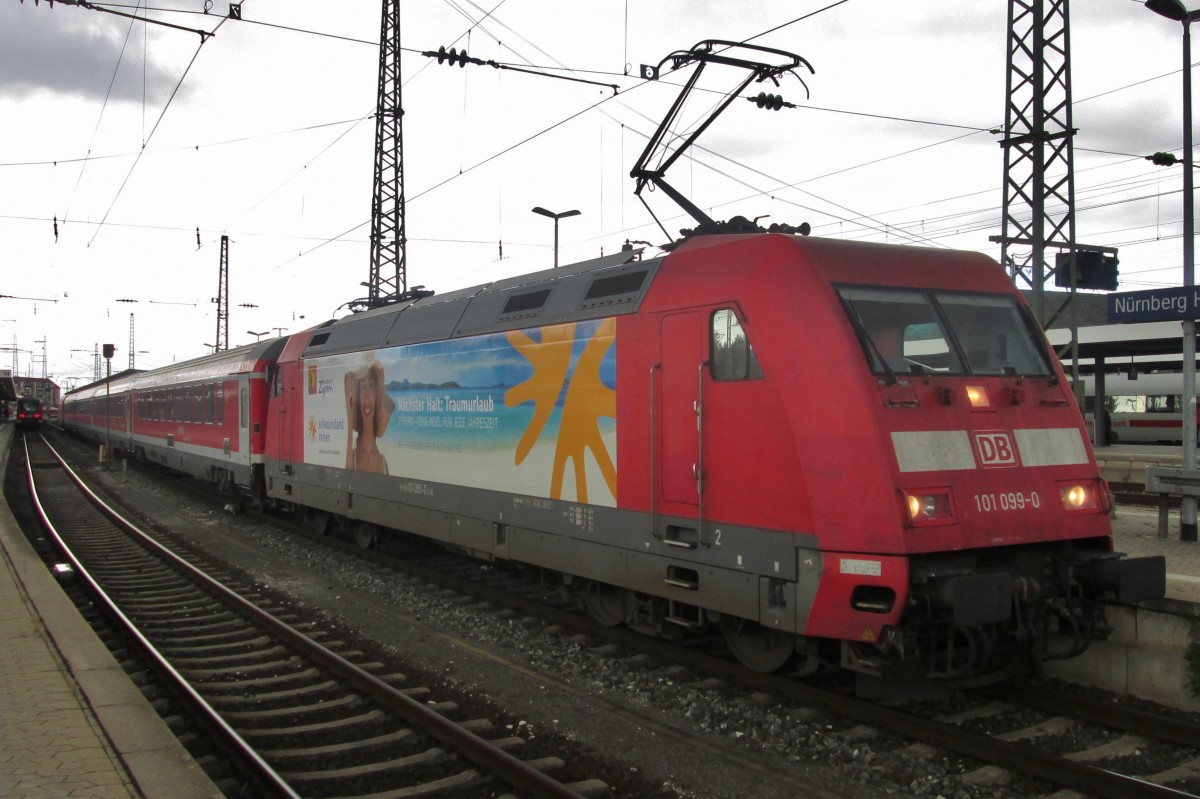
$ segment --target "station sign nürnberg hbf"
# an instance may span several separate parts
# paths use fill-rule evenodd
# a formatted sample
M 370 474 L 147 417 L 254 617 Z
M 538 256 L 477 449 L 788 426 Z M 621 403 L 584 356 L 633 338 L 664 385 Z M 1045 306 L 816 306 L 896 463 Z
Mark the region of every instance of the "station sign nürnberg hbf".
M 1177 287 L 1144 291 L 1114 293 L 1107 296 L 1108 320 L 1110 324 L 1117 324 L 1196 319 L 1200 319 L 1200 287 Z

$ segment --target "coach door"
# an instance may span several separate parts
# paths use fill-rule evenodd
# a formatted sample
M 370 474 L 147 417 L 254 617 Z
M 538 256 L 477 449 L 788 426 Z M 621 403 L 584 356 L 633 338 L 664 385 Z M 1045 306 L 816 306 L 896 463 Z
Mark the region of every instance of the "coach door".
M 698 529 L 703 490 L 700 427 L 700 382 L 705 356 L 704 318 L 698 311 L 668 315 L 662 319 L 658 384 L 660 397 L 653 411 L 660 444 L 655 470 L 664 506 L 659 509 L 664 515 L 694 517 L 697 521 L 697 529 L 668 531 L 665 541 L 693 546 L 699 541 Z
M 282 463 L 292 463 L 296 455 L 294 441 L 291 430 L 287 426 L 287 400 L 292 398 L 287 394 L 288 372 L 295 369 L 294 362 L 280 362 L 269 367 L 265 389 L 267 393 L 268 423 L 268 439 L 274 438 L 267 445 L 273 448 L 272 454 Z
M 239 375 L 236 384 L 238 395 L 237 401 L 238 413 L 238 421 L 237 432 L 239 452 L 246 463 L 254 463 L 254 454 L 251 448 L 249 423 L 250 409 L 250 378 L 246 375 Z

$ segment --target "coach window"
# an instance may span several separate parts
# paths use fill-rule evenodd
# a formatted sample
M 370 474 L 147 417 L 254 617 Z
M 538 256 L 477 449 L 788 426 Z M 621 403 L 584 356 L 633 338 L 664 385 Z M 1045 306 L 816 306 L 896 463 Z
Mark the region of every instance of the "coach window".
M 714 379 L 727 381 L 738 380 L 762 379 L 763 375 L 755 354 L 744 329 L 735 311 L 731 309 L 720 309 L 713 313 L 711 331 L 711 368 Z
M 215 385 L 214 393 L 215 397 L 215 406 L 214 408 L 216 424 L 223 425 L 224 421 L 224 386 L 221 382 Z
M 244 429 L 248 427 L 248 389 L 241 387 L 239 402 L 239 426 Z

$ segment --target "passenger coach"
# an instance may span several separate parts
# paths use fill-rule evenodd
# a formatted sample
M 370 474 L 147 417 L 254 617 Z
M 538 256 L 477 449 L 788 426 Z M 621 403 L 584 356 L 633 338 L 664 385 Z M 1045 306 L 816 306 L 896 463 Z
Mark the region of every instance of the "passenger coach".
M 267 395 L 266 376 L 285 339 L 273 339 L 155 370 L 117 375 L 107 385 L 103 380 L 69 393 L 64 400 L 64 420 L 67 428 L 141 459 L 226 486 L 252 487 L 261 483 Z

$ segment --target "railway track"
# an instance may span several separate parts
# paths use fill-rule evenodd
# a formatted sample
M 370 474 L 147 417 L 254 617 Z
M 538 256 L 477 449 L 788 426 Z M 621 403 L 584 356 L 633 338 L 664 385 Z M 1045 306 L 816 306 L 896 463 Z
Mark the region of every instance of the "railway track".
M 653 668 L 669 670 L 679 679 L 720 692 L 731 687 L 752 693 L 761 704 L 765 695 L 789 709 L 790 716 L 810 718 L 794 708 L 815 709 L 823 715 L 817 720 L 845 739 L 866 740 L 888 737 L 901 750 L 914 740 L 972 761 L 964 780 L 984 787 L 1022 779 L 1047 786 L 1046 796 L 1057 787 L 1072 788 L 1094 797 L 1180 799 L 1200 794 L 1200 724 L 1114 704 L 1096 706 L 1092 695 L 1078 698 L 1025 685 L 986 692 L 970 708 L 955 714 L 922 715 L 921 703 L 895 708 L 787 677 L 752 673 L 728 657 L 720 657 L 620 629 L 607 628 L 546 599 L 554 594 L 519 580 L 505 570 L 427 547 L 365 553 L 351 542 L 305 532 L 309 546 L 324 547 L 364 559 L 374 567 L 412 578 L 449 596 L 465 596 L 499 610 L 533 618 L 596 651 L 609 653 Z M 1035 722 L 1020 723 L 1032 713 L 1042 716 Z M 693 676 L 679 677 L 678 668 L 685 667 Z M 1087 742 L 1085 748 L 1071 749 L 1071 742 Z M 935 754 L 917 747 L 911 752 Z M 1070 732 L 1056 741 L 1055 733 Z
M 426 547 L 368 553 L 347 542 L 307 533 L 309 546 L 322 546 L 367 559 L 372 566 L 412 577 L 450 596 L 462 595 L 495 608 L 537 618 L 550 627 L 596 651 L 672 673 L 676 678 L 720 692 L 732 688 L 749 692 L 760 705 L 769 696 L 795 718 L 814 719 L 804 711 L 815 710 L 823 715 L 814 720 L 844 739 L 866 741 L 889 738 L 889 745 L 917 757 L 950 752 L 970 762 L 962 781 L 983 788 L 1023 780 L 1047 796 L 1061 788 L 1077 790 L 1089 796 L 1117 799 L 1183 799 L 1200 795 L 1200 723 L 1182 716 L 1174 718 L 1116 703 L 1096 704 L 1094 694 L 1075 695 L 1026 684 L 1003 686 L 982 693 L 962 692 L 963 711 L 925 715 L 919 701 L 892 707 L 783 675 L 763 675 L 748 670 L 733 660 L 620 629 L 607 628 L 546 598 L 554 593 L 521 582 L 502 569 Z M 679 676 L 681 666 L 692 676 Z
M 605 792 L 608 786 L 596 779 L 558 780 L 549 773 L 565 771 L 563 758 L 544 756 L 526 760 L 519 755 L 527 743 L 486 719 L 462 718 L 455 703 L 441 700 L 428 688 L 408 685 L 404 675 L 391 673 L 317 630 L 290 626 L 280 609 L 263 609 L 252 586 L 225 587 L 221 578 L 208 575 L 125 520 L 88 489 L 44 440 L 27 437 L 25 457 L 30 494 L 45 525 L 81 578 L 164 674 L 221 740 L 220 746 L 253 773 L 265 796 L 494 796 L 579 797 Z
M 992 783 L 1015 785 L 1007 795 L 1050 795 L 1062 786 L 1100 797 L 1190 797 L 1198 790 L 1195 774 L 1200 772 L 1200 728 L 1187 719 L 1167 719 L 1160 713 L 1138 713 L 1113 703 L 1097 704 L 1091 696 L 1074 701 L 1062 692 L 1046 694 L 1024 685 L 1014 691 L 965 694 L 952 712 L 939 702 L 931 712 L 918 701 L 892 708 L 782 676 L 754 674 L 732 661 L 625 631 L 601 626 L 546 599 L 552 592 L 527 583 L 502 568 L 428 547 L 393 546 L 366 553 L 350 542 L 308 532 L 304 550 L 324 549 L 364 560 L 362 567 L 380 573 L 382 581 L 410 581 L 449 602 L 487 608 L 489 613 L 517 614 L 526 626 L 540 626 L 589 650 L 637 668 L 656 671 L 714 697 L 740 693 L 758 704 L 778 708 L 772 717 L 784 720 L 778 735 L 795 737 L 789 725 L 818 730 L 809 741 L 825 737 L 868 744 L 882 760 L 897 753 L 908 759 L 952 755 L 960 759 L 961 782 L 985 792 Z M 297 536 L 297 525 L 273 520 L 277 526 Z

